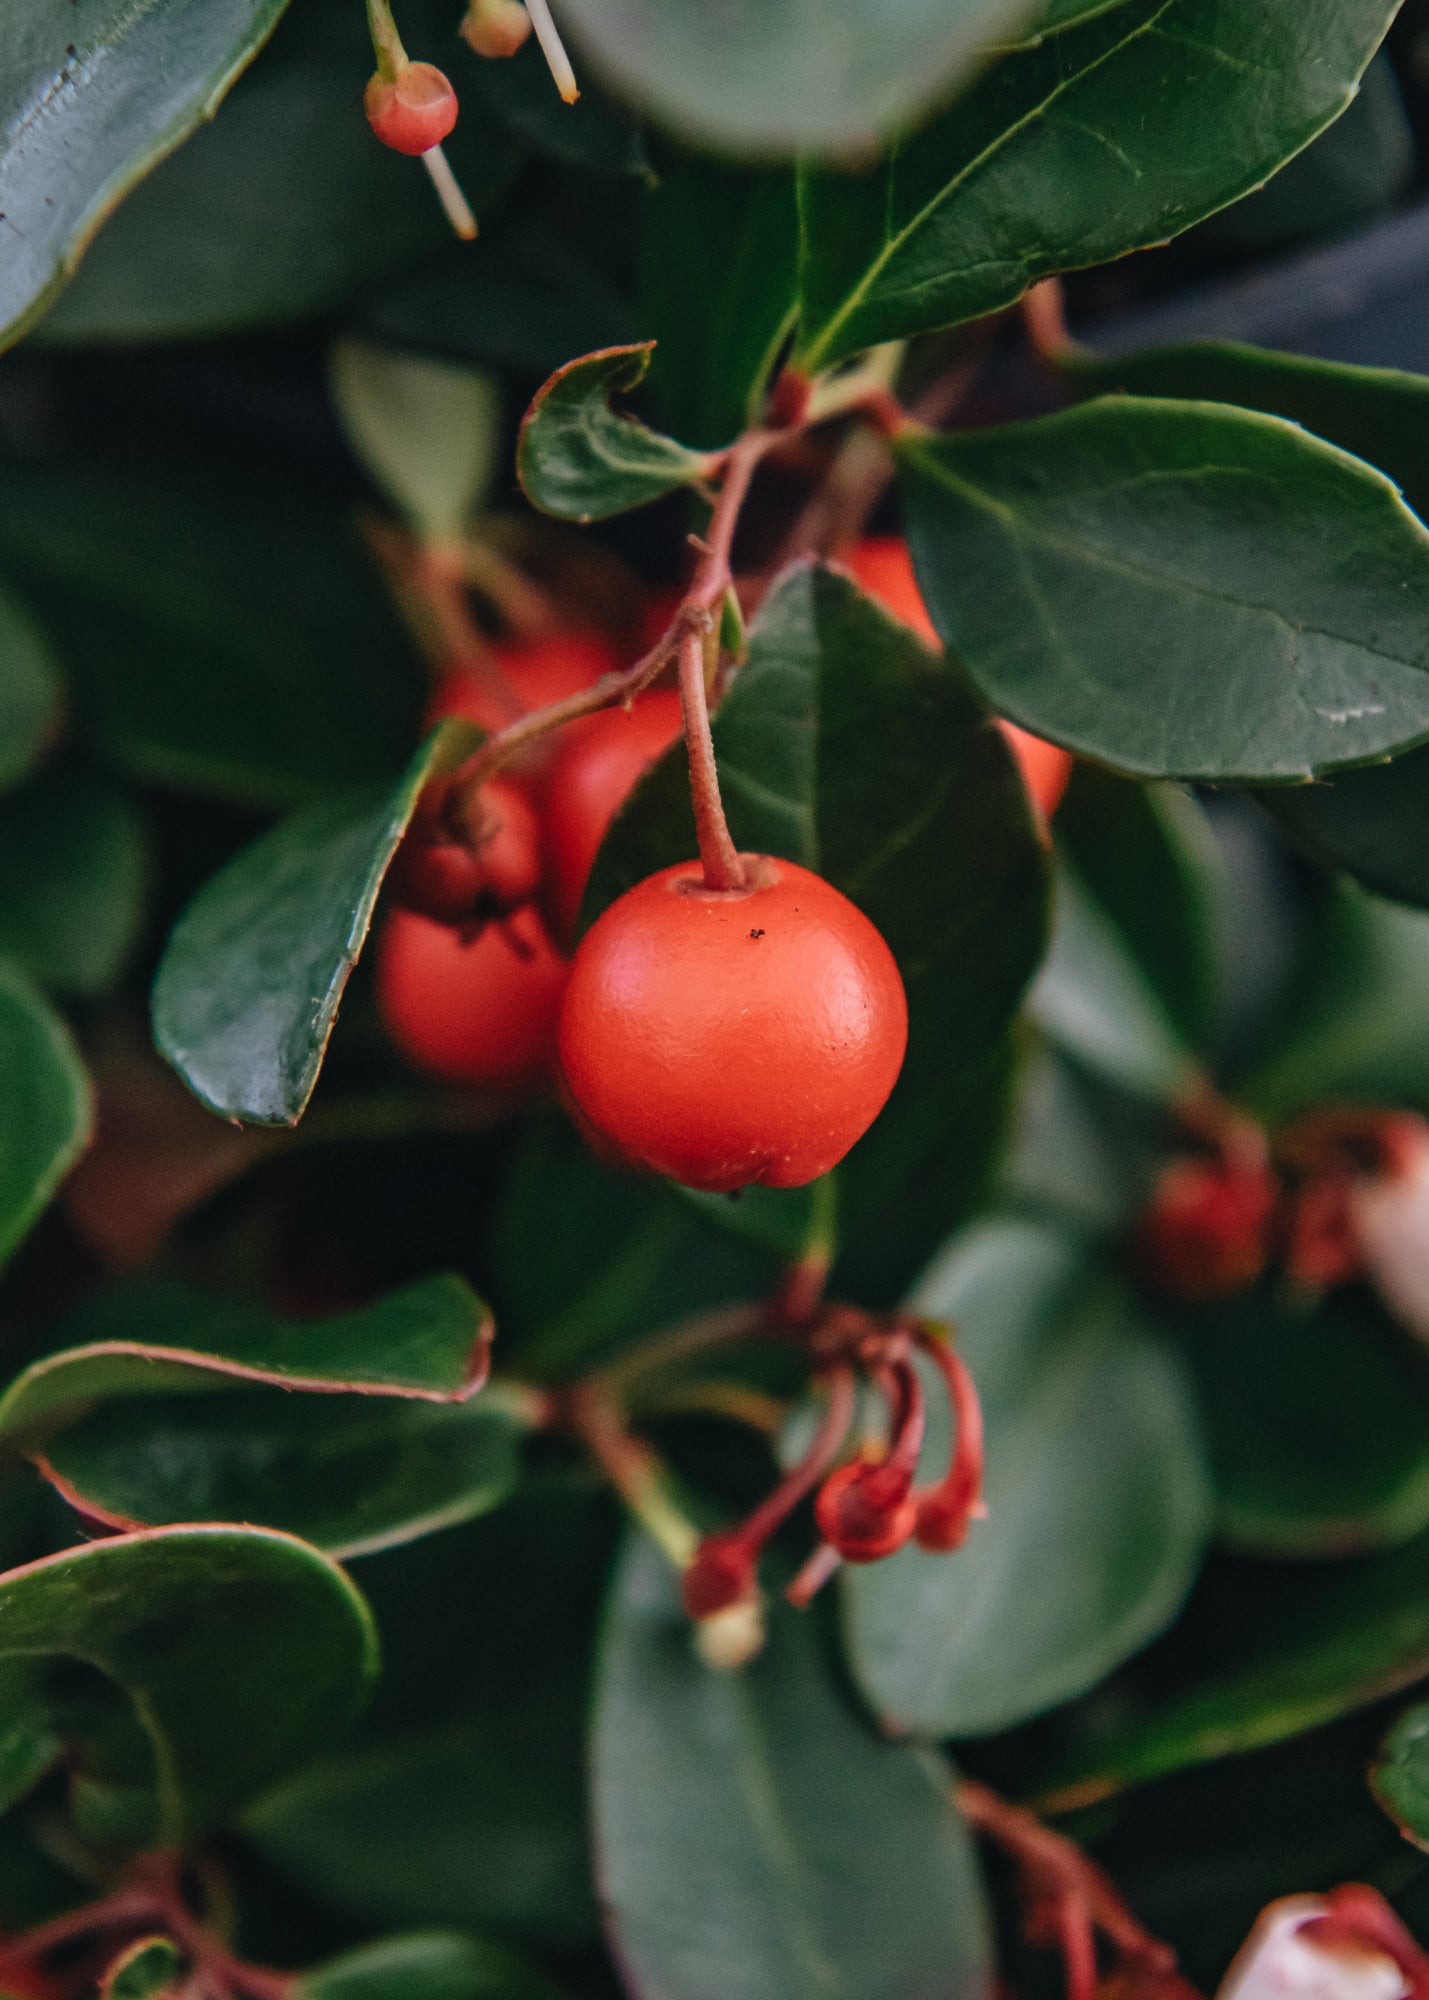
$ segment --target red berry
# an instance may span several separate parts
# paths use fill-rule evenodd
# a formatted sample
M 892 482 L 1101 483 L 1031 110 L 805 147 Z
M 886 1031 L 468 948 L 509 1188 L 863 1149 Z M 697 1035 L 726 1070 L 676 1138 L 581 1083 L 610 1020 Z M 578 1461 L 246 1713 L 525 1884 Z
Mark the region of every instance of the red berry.
M 864 589 L 932 645 L 942 646 L 919 589 L 906 542 L 898 536 L 864 538 L 843 560 Z M 1052 817 L 1070 777 L 1073 764 L 1072 754 L 1004 720 L 998 723 L 1015 755 L 1030 796 L 1044 819 Z
M 660 689 L 640 697 L 628 712 L 620 708 L 605 710 L 570 726 L 551 766 L 543 792 L 548 904 L 557 935 L 567 939 L 572 933 L 592 867 L 606 831 L 640 777 L 680 735 L 681 705 L 676 692 Z
M 749 1184 L 801 1186 L 831 1169 L 873 1122 L 897 1079 L 907 1044 L 906 1001 L 897 965 L 877 929 L 828 882 L 789 861 L 746 856 L 751 886 L 738 891 L 710 891 L 695 861 L 653 874 L 607 908 L 576 951 L 560 1019 L 559 1050 L 566 1083 L 583 1119 L 628 1161 L 700 1189 L 729 1191 Z
M 1280 1188 L 1273 1174 L 1265 1166 L 1214 1159 L 1182 1159 L 1162 1169 L 1140 1229 L 1139 1255 L 1149 1281 L 1166 1294 L 1191 1303 L 1227 1298 L 1255 1283 L 1268 1263 Z
M 383 77 L 379 71 L 370 80 L 364 93 L 364 109 L 373 132 L 384 145 L 406 155 L 421 155 L 442 142 L 454 128 L 458 113 L 458 99 L 446 75 L 431 63 L 410 62 L 394 80 Z
M 403 907 L 436 920 L 452 923 L 504 916 L 532 899 L 540 882 L 540 828 L 536 813 L 523 791 L 508 779 L 489 779 L 465 807 L 468 837 L 458 838 L 439 792 L 413 823 L 394 860 L 389 880 L 393 899 Z
M 815 1502 L 815 1519 L 822 1536 L 847 1562 L 862 1563 L 881 1560 L 903 1546 L 913 1535 L 919 1519 L 918 1505 L 910 1498 L 908 1477 L 889 1480 L 885 1466 L 860 1460 L 837 1469 L 822 1485 Z
M 448 716 L 459 717 L 490 733 L 500 729 L 520 715 L 583 691 L 604 673 L 616 670 L 622 663 L 607 640 L 595 633 L 566 632 L 534 640 L 496 644 L 490 651 L 495 674 L 485 680 L 480 669 L 455 662 L 440 676 L 428 711 L 427 728 Z
M 390 917 L 380 943 L 377 967 L 377 995 L 380 1012 L 393 1041 L 416 1066 L 457 1082 L 514 1090 L 537 1083 L 549 1071 L 554 1056 L 556 1023 L 567 970 L 534 912 L 526 910 L 508 924 L 489 924 L 469 943 L 453 928 L 398 909 Z

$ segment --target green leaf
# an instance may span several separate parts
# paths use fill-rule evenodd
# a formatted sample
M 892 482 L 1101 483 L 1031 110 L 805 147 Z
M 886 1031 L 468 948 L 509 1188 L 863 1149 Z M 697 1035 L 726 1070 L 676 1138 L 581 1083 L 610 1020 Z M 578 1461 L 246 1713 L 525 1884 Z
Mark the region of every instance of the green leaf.
M 865 151 L 876 138 L 940 94 L 1000 30 L 1019 25 L 1029 9 L 1021 0 L 913 0 L 892 13 L 875 0 L 827 0 L 815 19 L 793 0 L 743 0 L 717 14 L 691 0 L 567 0 L 562 17 L 617 89 L 687 137 L 739 154 Z
M 1062 1224 L 997 1218 L 975 1226 L 925 1280 L 916 1299 L 921 1309 L 951 1320 L 983 1401 L 987 1430 L 987 1520 L 975 1524 L 965 1548 L 949 1557 L 910 1550 L 847 1575 L 846 1634 L 857 1681 L 887 1727 L 935 1736 L 993 1733 L 1082 1693 L 1171 1622 L 1200 1564 L 1208 1525 L 1208 1497 L 1190 1388 L 1172 1356 L 1139 1323 L 1129 1300 L 1091 1272 L 1085 1240 Z M 923 1477 L 940 1476 L 950 1447 L 945 1401 L 933 1391 Z
M 7 136 L 0 146 L 0 207 L 5 213 L 10 247 L 0 288 L 0 338 L 11 343 L 35 320 L 75 266 L 94 231 L 132 185 L 211 113 L 277 22 L 286 0 L 167 0 L 136 10 L 124 0 L 103 0 L 82 14 L 56 9 L 38 17 L 26 0 L 7 0 L 0 21 L 0 126 Z
M 12 785 L 29 771 L 41 755 L 59 720 L 61 692 L 58 666 L 48 642 L 19 600 L 8 590 L 0 588 L 0 788 Z
M 183 1961 L 178 1947 L 167 1936 L 154 1935 L 139 1938 L 119 1952 L 104 1972 L 100 1985 L 100 2000 L 155 2000 L 177 1983 Z
M 0 953 L 20 963 L 40 983 L 85 995 L 103 992 L 117 980 L 136 938 L 149 884 L 151 858 L 145 826 L 129 796 L 112 784 L 73 768 L 58 768 L 0 800 Z
M 1381 1699 L 1429 1674 L 1429 1535 L 1389 1553 L 1328 1562 L 1274 1563 L 1225 1558 L 1212 1562 L 1173 1632 L 1135 1666 L 1061 1720 L 1054 1754 L 1042 1763 L 1037 1782 L 1042 1804 L 1061 1810 L 1200 1763 L 1281 1742 Z
M 1222 1537 L 1247 1552 L 1271 1555 L 1338 1555 L 1400 1542 L 1429 1527 L 1429 1359 L 1368 1294 L 1357 1289 L 1332 1293 L 1314 1310 L 1295 1310 L 1260 1292 L 1189 1320 L 1184 1351 L 1198 1383 L 1216 1487 L 1218 1524 Z
M 136 190 L 103 228 L 74 280 L 36 330 L 43 345 L 198 338 L 279 324 L 338 307 L 419 265 L 451 242 L 451 234 L 422 167 L 377 145 L 357 108 L 374 60 L 362 9 L 333 0 L 294 7 L 263 56 L 208 123 Z M 491 118 L 467 115 L 446 144 L 451 163 L 479 215 L 501 190 L 515 164 L 513 143 Z M 452 25 L 449 6 L 406 2 L 401 23 L 413 50 L 444 60 Z M 203 11 L 203 0 L 162 0 L 160 12 Z
M 599 1672 L 593 1750 L 595 1829 L 615 1950 L 635 1990 L 697 2000 L 837 2000 L 920 2000 L 984 1993 L 989 1982 L 987 1921 L 969 1839 L 950 1801 L 948 1774 L 910 1748 L 880 1742 L 847 1708 L 824 1654 L 818 1620 L 778 1609 L 764 1653 L 739 1673 L 717 1674 L 697 1658 L 671 1569 L 652 1544 L 633 1543 L 621 1567 Z
M 70 1800 L 83 1837 L 103 1845 L 176 1846 L 225 1821 L 258 1788 L 307 1760 L 347 1727 L 376 1671 L 374 1635 L 363 1601 L 338 1568 L 294 1538 L 254 1529 L 191 1525 L 113 1539 L 62 1552 L 0 1577 L 0 1659 L 61 1660 L 79 1661 L 97 1672 L 127 1704 L 92 1700 L 58 1709 L 75 1769 Z
M 1102 399 L 1045 419 L 951 438 L 910 438 L 899 450 L 911 545 L 932 620 L 1000 714 L 1108 764 L 1139 775 L 1250 781 L 1287 780 L 1408 747 L 1429 733 L 1424 622 L 1429 613 L 1429 535 L 1382 474 L 1278 418 L 1209 404 L 1126 397 Z
M 649 384 L 666 423 L 678 434 L 716 448 L 756 421 L 795 313 L 798 224 L 794 176 L 789 170 L 745 168 L 682 155 L 665 166 L 642 206 L 641 324 L 656 336 Z
M 1015 43 L 1010 40 L 1003 46 L 1014 47 L 1035 47 L 1043 36 L 1059 33 L 1109 11 L 1114 7 L 1126 4 L 1126 0 L 1046 0 L 1045 4 L 1037 11 L 1023 36 Z
M 908 994 L 911 1036 L 903 1073 L 886 1110 L 839 1170 L 842 1214 L 868 1238 L 877 1238 L 888 1215 L 949 1173 L 967 1199 L 968 1176 L 988 1159 L 988 1117 L 969 1114 L 1005 1061 L 1004 1036 L 1044 941 L 1047 862 L 1004 739 L 956 672 L 838 571 L 800 564 L 770 590 L 750 631 L 748 658 L 715 717 L 714 735 L 729 826 L 741 850 L 780 855 L 818 870 L 875 922 L 898 960 Z M 633 793 L 597 859 L 585 908 L 590 916 L 644 875 L 696 852 L 684 753 L 678 744 Z M 915 1270 L 957 1217 L 943 1189 Z
M 366 1943 L 297 1977 L 292 1984 L 293 2000 L 558 2000 L 562 1989 L 504 1947 L 454 1934 L 419 1932 Z
M 1429 749 L 1419 749 L 1384 765 L 1335 773 L 1317 784 L 1295 788 L 1278 787 L 1260 792 L 1259 799 L 1294 845 L 1325 867 L 1346 872 L 1366 889 L 1425 910 L 1429 905 Z
M 1406 1710 L 1386 1736 L 1378 1759 L 1370 1774 L 1375 1796 L 1406 1837 L 1420 1847 L 1429 1848 L 1429 1706 L 1422 1705 Z
M 465 112 L 490 113 L 511 135 L 549 158 L 593 175 L 652 177 L 641 123 L 628 109 L 611 98 L 590 76 L 581 75 L 579 100 L 565 104 L 553 88 L 550 70 L 534 35 L 511 59 L 464 61 L 454 77 Z
M 33 1224 L 89 1141 L 93 1115 L 88 1077 L 64 1025 L 22 975 L 0 962 L 0 1262 L 9 1256 Z
M 1397 8 L 1384 0 L 1127 0 L 993 65 L 951 108 L 861 173 L 807 168 L 801 176 L 801 320 L 794 358 L 811 372 L 876 343 L 986 315 L 1013 302 L 1034 280 L 1053 272 L 1095 264 L 1167 239 L 1262 183 L 1343 111 Z
M 378 486 L 406 517 L 420 540 L 441 543 L 458 539 L 491 486 L 497 462 L 501 416 L 499 387 L 491 375 L 447 362 L 396 352 L 348 338 L 335 345 L 329 371 L 334 403 L 353 450 Z
M 215 448 L 200 458 L 116 456 L 0 463 L 0 562 L 24 582 L 65 663 L 79 730 L 110 760 L 143 779 L 188 787 L 268 808 L 286 805 L 327 787 L 385 776 L 415 737 L 424 693 L 421 671 L 348 518 L 345 499 L 305 480 L 290 466 L 278 480 L 270 466 Z
M 709 456 L 686 447 L 613 410 L 611 396 L 635 388 L 646 374 L 653 343 L 605 350 L 570 362 L 544 383 L 523 419 L 517 451 L 517 473 L 527 498 L 544 512 L 584 522 L 628 511 L 705 477 L 712 470 Z
M 244 851 L 205 886 L 178 921 L 160 965 L 152 997 L 156 1045 L 200 1099 L 221 1115 L 263 1124 L 292 1125 L 300 1118 L 312 1094 L 345 986 L 367 936 L 379 889 L 426 781 L 435 771 L 457 762 L 476 739 L 467 725 L 447 723 L 431 734 L 397 783 L 355 788 L 317 802 L 286 820 Z

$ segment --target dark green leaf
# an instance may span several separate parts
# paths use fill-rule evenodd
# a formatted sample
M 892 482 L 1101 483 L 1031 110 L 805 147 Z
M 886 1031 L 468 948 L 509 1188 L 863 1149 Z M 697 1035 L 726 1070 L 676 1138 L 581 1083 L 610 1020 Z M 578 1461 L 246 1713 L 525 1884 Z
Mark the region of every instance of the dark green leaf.
M 48 643 L 18 599 L 7 590 L 0 590 L 0 788 L 14 783 L 32 767 L 58 723 L 61 698 L 58 668 Z
M 900 453 L 914 562 L 934 622 L 997 710 L 1034 731 L 1129 772 L 1153 776 L 1261 781 L 1294 778 L 1408 747 L 1428 734 L 1429 535 L 1381 474 L 1280 419 L 1221 406 L 1126 397 L 1099 400 L 1042 420 L 952 438 L 907 440 Z
M 0 953 L 21 963 L 34 978 L 47 985 L 87 995 L 104 991 L 121 973 L 141 920 L 150 871 L 150 853 L 144 825 L 129 796 L 113 785 L 76 770 L 58 768 L 0 800 Z
M 1219 1527 L 1227 1541 L 1254 1554 L 1337 1555 L 1405 1540 L 1429 1525 L 1429 1359 L 1366 1292 L 1334 1292 L 1315 1310 L 1297 1310 L 1261 1293 L 1196 1317 L 1187 1327 L 1186 1354 L 1198 1382 L 1216 1486 Z
M 1172 236 L 1261 183 L 1343 111 L 1397 8 L 1379 0 L 1125 0 L 1084 22 L 994 64 L 958 102 L 863 173 L 806 169 L 802 181 L 802 313 L 795 358 L 818 370 L 867 346 L 990 313 L 1013 302 L 1032 281 L 1052 272 L 1099 263 Z
M 100 1983 L 100 2000 L 154 2000 L 178 1982 L 182 1958 L 177 1946 L 166 1936 L 154 1935 L 137 1939 L 121 1951 L 106 1969 Z
M 1044 0 L 1044 5 L 1037 10 L 1021 38 L 1015 44 L 1010 40 L 1001 46 L 1035 46 L 1042 36 L 1058 33 L 1109 11 L 1114 7 L 1125 4 L 1127 0 Z
M 490 112 L 515 136 L 548 157 L 592 174 L 636 176 L 650 173 L 641 125 L 627 109 L 611 99 L 591 78 L 582 76 L 579 100 L 572 104 L 563 103 L 553 88 L 551 73 L 534 35 L 512 59 L 464 62 L 453 74 L 465 110 L 476 116 Z
M 454 1934 L 423 1932 L 393 1937 L 362 1945 L 299 1976 L 292 1984 L 293 2000 L 558 2000 L 561 1989 L 504 1947 Z
M 1334 773 L 1320 783 L 1301 787 L 1276 787 L 1259 793 L 1260 800 L 1293 843 L 1325 867 L 1346 872 L 1366 888 L 1425 910 L 1429 907 L 1429 751 L 1422 748 L 1383 765 Z
M 485 372 L 350 339 L 337 343 L 330 364 L 331 395 L 351 447 L 375 483 L 407 518 L 418 541 L 448 545 L 459 541 L 490 490 L 501 450 L 502 403 L 497 382 Z
M 362 7 L 308 0 L 290 18 L 220 112 L 133 194 L 101 232 L 76 279 L 41 323 L 43 343 L 118 342 L 198 337 L 275 324 L 331 309 L 418 265 L 450 242 L 450 232 L 422 167 L 377 145 L 357 108 L 373 62 Z M 514 165 L 512 143 L 488 116 L 463 117 L 446 149 L 478 213 L 497 194 Z M 407 1 L 401 19 L 415 55 L 423 40 L 439 62 L 452 27 L 450 8 L 439 3 L 423 11 Z M 204 0 L 183 0 L 191 11 Z
M 1130 1301 L 1092 1276 L 1086 1242 L 1063 1225 L 994 1219 L 975 1227 L 933 1271 L 917 1294 L 920 1307 L 954 1323 L 987 1417 L 987 1521 L 975 1524 L 965 1548 L 949 1557 L 912 1550 L 848 1574 L 846 1623 L 854 1673 L 886 1726 L 935 1736 L 984 1734 L 1004 1728 L 1081 1693 L 1168 1625 L 1200 1565 L 1208 1523 L 1208 1497 L 1190 1389 L 1174 1359 L 1140 1325 Z M 945 1400 L 933 1392 L 923 1476 L 940 1476 L 950 1440 Z
M 909 1747 L 880 1743 L 846 1707 L 823 1652 L 818 1618 L 777 1611 L 765 1652 L 739 1673 L 718 1674 L 698 1659 L 670 1566 L 644 1541 L 632 1545 L 622 1565 L 599 1675 L 593 1754 L 596 1835 L 615 1948 L 636 1990 L 696 2000 L 837 2000 L 940 2000 L 949 1993 L 981 1995 L 988 1982 L 986 1919 L 971 1848 L 950 1800 L 947 1776 Z
M 801 564 L 769 593 L 751 630 L 748 659 L 716 716 L 714 733 L 729 824 L 741 850 L 777 854 L 818 870 L 876 923 L 898 960 L 909 998 L 910 1040 L 904 1071 L 886 1111 L 839 1171 L 846 1244 L 856 1228 L 876 1237 L 886 1215 L 928 1181 L 988 1157 L 988 1120 L 968 1117 L 1002 1051 L 1008 1023 L 1044 943 L 1046 862 L 1006 743 L 955 671 L 838 572 Z M 696 846 L 683 753 L 678 745 L 635 792 L 597 860 L 586 908 L 590 915 L 651 870 L 691 856 Z M 915 1269 L 956 1218 L 949 1202 Z
M 296 1124 L 313 1091 L 347 980 L 365 941 L 382 881 L 427 779 L 446 763 L 455 763 L 476 738 L 465 725 L 448 723 L 431 734 L 398 782 L 353 789 L 314 803 L 274 828 L 208 883 L 176 925 L 155 982 L 152 1018 L 157 1045 L 197 1096 L 220 1115 L 266 1124 Z
M 72 270 L 98 225 L 131 186 L 211 113 L 277 22 L 287 0 L 168 0 L 136 10 L 122 0 L 105 0 L 82 11 L 54 8 L 38 16 L 27 0 L 7 0 L 0 18 L 0 114 L 0 198 L 9 246 L 0 289 L 0 337 L 12 342 L 36 318 Z
M 202 460 L 115 458 L 0 466 L 0 560 L 26 583 L 67 666 L 76 720 L 106 756 L 142 778 L 199 789 L 264 806 L 284 805 L 328 786 L 384 776 L 416 735 L 423 690 L 421 672 L 338 498 L 287 468 L 280 480 L 243 457 L 213 451 Z
M 225 1820 L 257 1789 L 308 1759 L 347 1727 L 377 1667 L 373 1630 L 362 1599 L 334 1564 L 291 1537 L 254 1529 L 190 1525 L 118 1538 L 63 1552 L 0 1577 L 0 1658 L 28 1658 L 38 1676 L 48 1658 L 83 1662 L 129 1699 L 121 1712 L 112 1702 L 63 1703 L 58 1711 L 65 1734 L 74 1729 L 72 1806 L 84 1837 L 102 1844 L 176 1845 Z
M 917 0 L 892 12 L 876 0 L 828 0 L 813 18 L 794 0 L 744 0 L 715 14 L 695 0 L 567 0 L 563 16 L 616 87 L 683 134 L 737 153 L 862 150 L 944 90 L 998 32 L 1018 26 L 1029 10 L 1025 0 Z
M 710 447 L 722 445 L 755 420 L 796 311 L 797 214 L 794 175 L 786 170 L 755 170 L 682 156 L 670 164 L 646 198 L 643 214 L 642 325 L 657 336 L 649 384 L 670 429 Z
M 1389 1732 L 1370 1777 L 1375 1795 L 1408 1840 L 1429 1849 L 1429 1708 L 1423 1705 L 1406 1710 Z
M 653 343 L 602 351 L 569 363 L 545 383 L 523 419 L 517 453 L 517 472 L 527 498 L 544 512 L 586 522 L 627 511 L 705 477 L 712 468 L 708 456 L 689 449 L 612 409 L 612 396 L 635 388 L 646 374 Z
M 0 1262 L 9 1255 L 35 1221 L 89 1140 L 92 1112 L 89 1081 L 64 1024 L 19 973 L 0 962 Z

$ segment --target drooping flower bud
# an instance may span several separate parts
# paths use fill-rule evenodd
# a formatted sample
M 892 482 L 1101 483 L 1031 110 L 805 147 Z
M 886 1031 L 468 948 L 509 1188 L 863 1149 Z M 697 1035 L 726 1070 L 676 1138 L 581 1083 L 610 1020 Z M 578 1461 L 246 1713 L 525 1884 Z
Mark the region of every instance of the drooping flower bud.
M 1293 1896 L 1270 1904 L 1262 1913 L 1221 1983 L 1216 2000 L 1404 2000 L 1414 1987 L 1394 1955 L 1351 1923 L 1335 1918 L 1337 1893 L 1333 1897 Z M 1385 1905 L 1385 1912 L 1397 1927 L 1397 1920 Z

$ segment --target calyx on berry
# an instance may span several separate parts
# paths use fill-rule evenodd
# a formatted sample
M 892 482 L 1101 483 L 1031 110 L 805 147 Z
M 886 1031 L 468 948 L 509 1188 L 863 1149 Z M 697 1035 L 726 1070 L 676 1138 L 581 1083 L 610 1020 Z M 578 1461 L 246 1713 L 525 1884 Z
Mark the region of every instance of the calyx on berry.
M 458 98 L 448 78 L 439 68 L 427 62 L 408 62 L 391 78 L 379 71 L 372 75 L 364 94 L 364 109 L 374 135 L 387 147 L 409 156 L 421 156 L 442 143 L 454 128 L 458 114 Z

